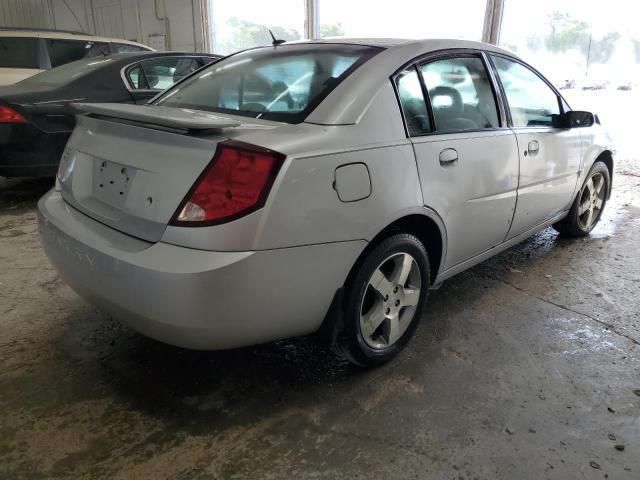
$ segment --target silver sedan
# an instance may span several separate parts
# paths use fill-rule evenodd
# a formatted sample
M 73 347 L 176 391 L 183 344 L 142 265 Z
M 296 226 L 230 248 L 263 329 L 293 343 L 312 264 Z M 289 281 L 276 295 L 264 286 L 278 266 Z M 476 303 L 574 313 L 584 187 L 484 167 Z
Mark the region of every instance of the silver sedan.
M 557 90 L 540 73 L 510 53 L 487 44 L 448 40 L 352 39 L 302 42 L 242 51 L 193 74 L 156 98 L 151 105 L 80 104 L 77 125 L 64 152 L 55 188 L 39 201 L 40 232 L 46 253 L 64 280 L 80 295 L 143 334 L 167 343 L 195 349 L 225 349 L 324 331 L 334 350 L 356 364 L 371 366 L 389 360 L 405 346 L 414 332 L 429 291 L 441 282 L 551 225 L 564 235 L 587 236 L 598 221 L 612 189 L 613 151 L 598 118 L 589 112 L 573 111 Z

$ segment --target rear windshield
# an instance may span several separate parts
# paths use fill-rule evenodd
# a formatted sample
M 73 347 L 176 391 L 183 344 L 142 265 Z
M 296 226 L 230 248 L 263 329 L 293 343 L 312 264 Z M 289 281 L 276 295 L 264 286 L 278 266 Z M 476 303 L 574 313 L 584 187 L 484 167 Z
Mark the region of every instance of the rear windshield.
M 40 84 L 53 85 L 57 86 L 66 84 L 78 79 L 112 62 L 112 58 L 99 57 L 97 58 L 89 58 L 65 64 L 53 69 L 39 73 L 22 81 L 23 84 Z
M 233 114 L 299 124 L 346 76 L 381 50 L 368 46 L 336 44 L 311 45 L 295 45 L 249 50 L 226 58 L 201 71 L 168 91 L 154 103 L 162 105 Z
M 26 37 L 0 37 L 0 68 L 23 68 L 36 69 L 40 68 L 39 56 L 38 39 Z

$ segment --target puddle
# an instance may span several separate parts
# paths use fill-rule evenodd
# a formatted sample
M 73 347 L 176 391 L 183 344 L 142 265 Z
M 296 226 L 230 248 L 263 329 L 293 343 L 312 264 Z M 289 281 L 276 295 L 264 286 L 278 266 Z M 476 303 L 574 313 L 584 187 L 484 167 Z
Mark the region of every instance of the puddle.
M 610 340 L 603 338 L 610 332 L 603 327 L 590 325 L 582 323 L 577 326 L 577 319 L 573 318 L 560 317 L 553 319 L 553 323 L 560 328 L 556 335 L 566 344 L 563 350 L 548 353 L 549 356 L 583 354 L 587 352 L 595 352 L 613 350 L 623 352 L 624 350 L 620 348 Z M 562 344 L 557 346 L 563 348 Z

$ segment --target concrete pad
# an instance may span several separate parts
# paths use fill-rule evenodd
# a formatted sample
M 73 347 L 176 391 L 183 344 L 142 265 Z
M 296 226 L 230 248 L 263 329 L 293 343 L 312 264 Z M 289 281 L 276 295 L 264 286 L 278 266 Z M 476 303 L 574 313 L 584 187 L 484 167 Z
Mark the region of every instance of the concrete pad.
M 640 177 L 616 175 L 614 195 L 602 224 L 585 240 L 562 240 L 550 229 L 451 280 L 432 293 L 423 322 L 407 350 L 392 363 L 370 372 L 351 367 L 305 338 L 226 352 L 190 352 L 145 339 L 84 303 L 58 279 L 39 247 L 34 202 L 50 185 L 45 181 L 0 181 L 0 478 L 177 479 L 358 479 L 507 479 L 640 478 L 640 396 L 633 391 L 640 388 Z

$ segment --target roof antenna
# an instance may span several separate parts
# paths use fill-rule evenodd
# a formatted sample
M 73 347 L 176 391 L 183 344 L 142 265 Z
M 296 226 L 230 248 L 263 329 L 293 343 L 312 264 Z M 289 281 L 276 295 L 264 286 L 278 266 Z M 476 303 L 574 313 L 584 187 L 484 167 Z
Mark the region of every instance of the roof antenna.
M 276 39 L 271 29 L 268 29 L 269 32 L 272 39 L 272 44 L 275 48 L 276 47 L 286 42 L 286 40 L 280 39 Z

